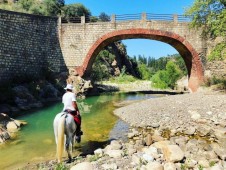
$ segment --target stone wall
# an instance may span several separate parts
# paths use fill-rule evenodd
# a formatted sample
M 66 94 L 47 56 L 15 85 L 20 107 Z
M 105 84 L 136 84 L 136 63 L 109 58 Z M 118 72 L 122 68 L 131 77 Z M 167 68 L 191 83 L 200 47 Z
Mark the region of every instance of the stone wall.
M 58 25 L 57 18 L 40 16 L 0 10 L 0 41 L 1 39 L 0 48 L 0 83 L 6 82 L 17 79 L 32 79 L 37 78 L 41 76 L 46 73 L 46 70 L 50 69 L 55 72 L 59 72 L 65 69 L 65 65 L 59 42 L 58 35 Z
M 225 58 L 223 61 L 208 61 L 207 59 L 205 70 L 205 75 L 207 78 L 212 77 L 222 78 L 226 79 L 226 55 Z M 222 42 L 226 42 L 226 38 L 224 37 L 218 37 L 214 39 L 208 39 L 206 43 L 207 43 L 207 57 L 212 52 L 214 48 L 217 44 Z M 226 52 L 226 49 L 225 48 L 222 52 L 223 56 Z
M 207 62 L 206 67 L 205 73 L 205 77 L 214 77 L 226 79 L 226 59 L 223 61 L 217 61 Z

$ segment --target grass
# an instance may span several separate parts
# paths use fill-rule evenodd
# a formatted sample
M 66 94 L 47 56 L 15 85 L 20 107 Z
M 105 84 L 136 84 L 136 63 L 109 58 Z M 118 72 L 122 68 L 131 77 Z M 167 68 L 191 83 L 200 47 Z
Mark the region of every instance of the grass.
M 108 80 L 112 83 L 128 83 L 137 81 L 137 79 L 130 75 L 122 75 L 124 76 L 114 77 L 113 77 Z

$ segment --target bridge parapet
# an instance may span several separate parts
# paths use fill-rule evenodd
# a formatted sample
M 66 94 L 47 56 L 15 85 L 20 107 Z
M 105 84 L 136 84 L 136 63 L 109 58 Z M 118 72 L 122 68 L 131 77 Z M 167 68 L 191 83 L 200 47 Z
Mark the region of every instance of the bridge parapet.
M 137 20 L 150 21 L 169 21 L 177 23 L 178 22 L 189 22 L 191 21 L 191 17 L 183 15 L 173 14 L 162 14 L 144 13 L 138 13 L 136 14 L 128 14 L 118 15 L 112 14 L 110 20 L 106 20 L 104 21 L 102 20 L 98 17 L 93 17 L 97 19 L 95 20 L 93 20 L 91 16 L 85 16 L 68 18 L 64 18 L 62 19 L 62 23 L 81 23 L 100 22 L 112 22 L 112 23 L 124 21 L 133 21 Z

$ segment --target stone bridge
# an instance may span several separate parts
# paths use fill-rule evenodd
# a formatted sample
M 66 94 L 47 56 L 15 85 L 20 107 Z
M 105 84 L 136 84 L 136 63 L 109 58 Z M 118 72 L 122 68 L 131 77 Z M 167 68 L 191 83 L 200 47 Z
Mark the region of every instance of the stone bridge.
M 61 48 L 66 66 L 69 68 L 75 68 L 80 76 L 87 76 L 91 73 L 91 68 L 96 56 L 100 51 L 104 47 L 111 43 L 119 40 L 140 38 L 160 41 L 168 44 L 175 48 L 184 59 L 188 71 L 189 83 L 189 87 L 191 91 L 196 91 L 204 77 L 204 69 L 203 67 L 205 59 L 205 42 L 201 36 L 201 29 L 199 30 L 189 29 L 189 21 L 184 21 L 182 17 L 178 15 L 165 15 L 164 17 L 153 15 L 151 16 L 145 13 L 142 13 L 139 18 L 128 16 L 121 20 L 122 16 L 112 15 L 111 17 L 111 21 L 107 22 L 93 22 L 86 23 L 86 17 L 81 17 L 81 23 L 63 23 L 59 18 L 59 35 Z

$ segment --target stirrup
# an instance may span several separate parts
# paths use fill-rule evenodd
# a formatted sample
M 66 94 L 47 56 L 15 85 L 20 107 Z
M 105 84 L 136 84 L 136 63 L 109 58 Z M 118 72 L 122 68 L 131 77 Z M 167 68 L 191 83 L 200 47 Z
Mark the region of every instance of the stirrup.
M 83 136 L 83 131 L 80 131 L 78 134 L 81 136 L 82 134 Z

